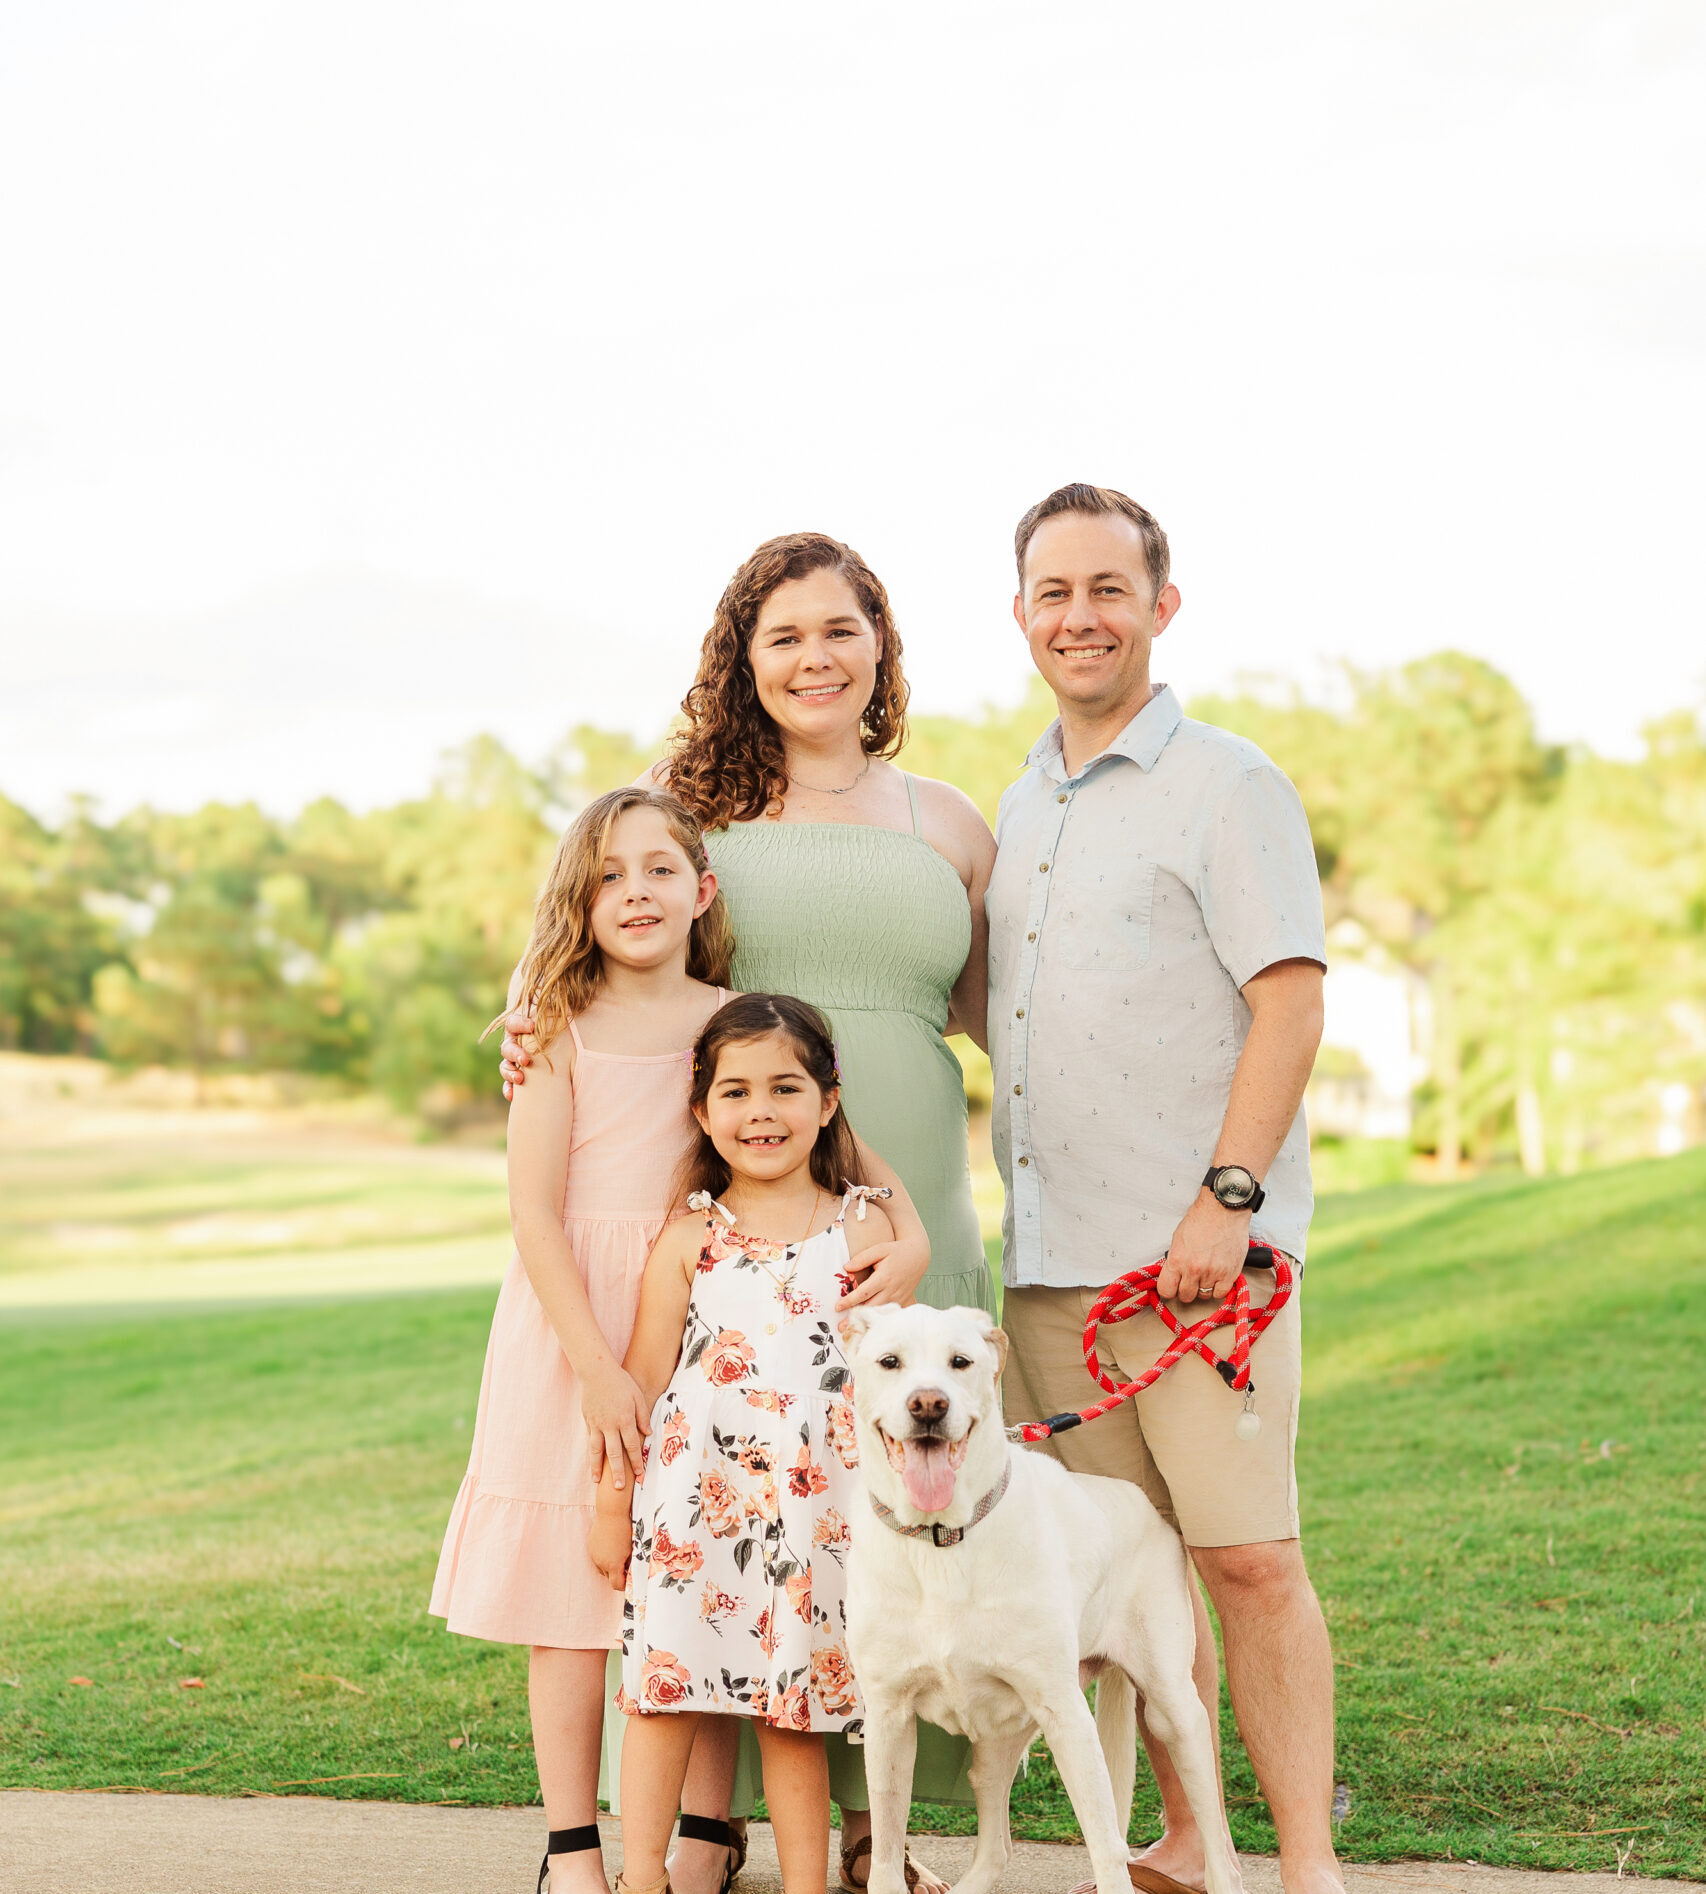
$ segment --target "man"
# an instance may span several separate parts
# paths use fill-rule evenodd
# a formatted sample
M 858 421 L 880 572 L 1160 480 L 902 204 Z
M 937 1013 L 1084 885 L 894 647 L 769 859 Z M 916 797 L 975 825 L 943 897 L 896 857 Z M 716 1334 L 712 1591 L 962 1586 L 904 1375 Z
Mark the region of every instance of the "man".
M 1006 1188 L 1003 1320 L 1012 1348 L 1004 1385 L 1010 1424 L 1081 1407 L 1092 1397 L 1080 1347 L 1085 1314 L 1101 1286 L 1166 1252 L 1159 1290 L 1186 1320 L 1235 1281 L 1252 1234 L 1301 1260 L 1313 1201 L 1300 1103 L 1320 1037 L 1325 933 L 1307 818 L 1291 784 L 1253 744 L 1183 717 L 1171 689 L 1151 682 L 1150 649 L 1180 608 L 1164 533 L 1146 510 L 1114 490 L 1074 484 L 1049 495 L 1018 524 L 1016 618 L 1061 713 L 1000 803 L 997 862 L 988 893 L 995 1152 Z M 1136 1480 L 1181 1532 L 1221 1620 L 1232 1705 L 1279 1837 L 1286 1894 L 1336 1894 L 1342 1886 L 1332 1845 L 1333 1677 L 1326 1627 L 1301 1557 L 1293 1460 L 1299 1380 L 1300 1309 L 1296 1295 L 1253 1350 L 1257 1438 L 1234 1434 L 1241 1403 L 1200 1361 L 1187 1359 L 1136 1400 L 1050 1444 L 1073 1470 Z M 1202 1844 L 1165 1753 L 1138 1720 L 1164 1800 L 1164 1835 L 1130 1866 L 1134 1886 L 1162 1894 L 1203 1887 Z M 1129 1379 L 1155 1358 L 1167 1334 L 1151 1313 L 1104 1335 Z M 1219 1685 L 1213 1636 L 1197 1599 L 1197 1683 L 1214 1717 Z M 1272 1288 L 1253 1275 L 1254 1301 Z

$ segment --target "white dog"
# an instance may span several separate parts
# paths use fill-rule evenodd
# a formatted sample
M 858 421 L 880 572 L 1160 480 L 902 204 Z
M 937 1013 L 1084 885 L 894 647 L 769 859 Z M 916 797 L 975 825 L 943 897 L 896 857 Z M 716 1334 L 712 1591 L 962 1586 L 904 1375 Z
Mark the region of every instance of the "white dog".
M 884 1306 L 850 1311 L 840 1323 L 851 1367 L 865 1503 L 855 1508 L 848 1572 L 848 1648 L 865 1706 L 865 1750 L 874 1832 L 869 1894 L 905 1894 L 904 1857 L 918 1718 L 970 1738 L 978 1824 L 975 1858 L 954 1894 L 990 1894 L 1011 1855 L 1008 1803 L 1012 1779 L 1039 1728 L 1049 1744 L 1089 1849 L 1098 1894 L 1131 1894 L 1126 1840 L 1136 1763 L 1135 1692 L 1141 1694 L 1148 1726 L 1170 1753 L 1205 1843 L 1208 1894 L 1241 1894 L 1242 1883 L 1219 1795 L 1213 1732 L 1192 1680 L 1194 1633 L 1185 1551 L 1145 1495 L 1124 1481 L 1069 1474 L 1054 1458 L 1013 1447 L 1003 1429 L 997 1386 L 1007 1339 L 987 1315 L 974 1309 Z M 1082 1691 L 1091 1676 L 1099 1680 L 1094 1718 Z

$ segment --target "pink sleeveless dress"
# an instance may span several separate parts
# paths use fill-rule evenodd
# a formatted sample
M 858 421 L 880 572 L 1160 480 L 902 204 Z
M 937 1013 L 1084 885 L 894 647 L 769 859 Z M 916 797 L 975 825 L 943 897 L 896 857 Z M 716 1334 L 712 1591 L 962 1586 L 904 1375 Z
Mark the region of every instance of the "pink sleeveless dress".
M 488 1345 L 468 1468 L 450 1516 L 428 1609 L 454 1632 L 501 1643 L 612 1650 L 621 1644 L 623 1599 L 594 1568 L 587 1549 L 595 1504 L 579 1385 L 516 1254 L 500 1290 Z M 588 1050 L 571 1022 L 575 1051 L 573 1120 L 563 1220 L 598 1326 L 619 1360 L 629 1347 L 646 1256 L 671 1211 L 671 1184 L 695 1134 L 688 1108 L 690 1052 L 634 1057 Z

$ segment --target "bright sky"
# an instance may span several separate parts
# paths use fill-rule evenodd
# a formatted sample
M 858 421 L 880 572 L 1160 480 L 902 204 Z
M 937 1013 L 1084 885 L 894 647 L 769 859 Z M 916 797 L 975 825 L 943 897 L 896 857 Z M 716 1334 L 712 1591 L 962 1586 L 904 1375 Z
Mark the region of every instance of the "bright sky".
M 1013 520 L 1061 480 L 1096 479 L 1139 495 L 1169 527 L 1184 604 L 1156 668 L 1188 693 L 1255 669 L 1315 681 L 1326 658 L 1380 666 L 1451 643 L 1505 667 L 1538 706 L 1544 732 L 1628 753 L 1643 719 L 1706 693 L 1706 645 L 1695 579 L 1706 478 L 1706 26 L 1690 0 L 1307 0 L 1178 6 L 1092 0 L 608 6 L 426 0 L 55 0 L 0 12 L 0 789 L 50 814 L 69 791 L 176 806 L 253 795 L 282 811 L 326 790 L 365 806 L 419 791 L 440 747 L 488 727 L 530 755 L 581 718 L 654 732 L 681 696 L 718 591 L 757 540 L 808 525 L 849 539 L 889 583 L 921 707 L 1014 700 L 1028 671 L 1009 613 Z

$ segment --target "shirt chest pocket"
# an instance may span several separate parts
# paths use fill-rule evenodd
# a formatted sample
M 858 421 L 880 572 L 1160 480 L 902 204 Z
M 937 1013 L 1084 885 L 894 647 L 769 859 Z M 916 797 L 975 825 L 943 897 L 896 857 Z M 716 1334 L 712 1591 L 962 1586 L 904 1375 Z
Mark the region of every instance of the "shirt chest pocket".
M 1148 860 L 1117 871 L 1084 874 L 1057 891 L 1064 898 L 1058 921 L 1061 962 L 1067 970 L 1080 973 L 1129 973 L 1149 964 L 1157 863 Z

